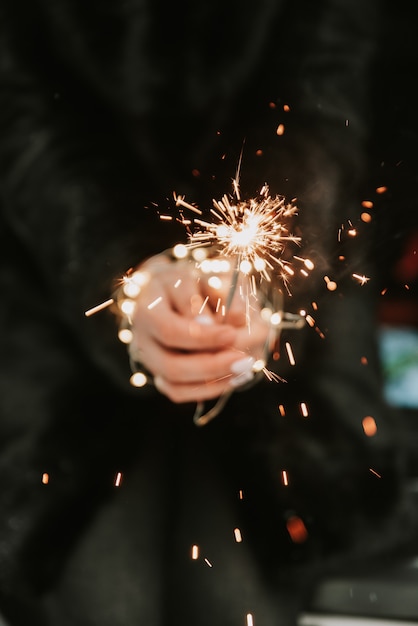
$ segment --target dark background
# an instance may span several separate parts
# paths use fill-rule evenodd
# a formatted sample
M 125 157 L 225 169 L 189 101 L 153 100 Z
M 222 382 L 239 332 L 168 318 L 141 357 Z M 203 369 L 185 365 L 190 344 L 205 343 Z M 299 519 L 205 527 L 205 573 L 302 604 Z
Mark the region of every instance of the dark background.
M 380 264 L 379 287 L 380 293 L 379 322 L 385 333 L 406 331 L 411 341 L 417 341 L 418 337 L 418 195 L 418 94 L 416 86 L 418 74 L 418 23 L 408 2 L 401 0 L 397 2 L 384 2 L 384 18 L 381 22 L 379 55 L 376 60 L 374 87 L 374 142 L 372 146 L 373 175 L 370 187 L 386 186 L 388 191 L 378 197 L 374 195 L 375 203 L 373 217 L 377 224 L 376 250 Z M 399 404 L 401 415 L 406 421 L 408 437 L 404 444 L 410 449 L 411 469 L 414 476 L 418 476 L 418 464 L 416 460 L 418 449 L 418 408 L 408 393 Z M 381 353 L 388 384 L 393 382 L 389 377 L 387 354 Z M 415 356 L 411 365 L 416 372 L 418 356 L 415 348 Z M 396 358 L 408 357 L 401 353 L 391 356 L 390 363 Z M 415 386 L 411 390 L 415 399 L 418 379 L 415 379 Z M 403 373 L 398 381 L 403 384 Z

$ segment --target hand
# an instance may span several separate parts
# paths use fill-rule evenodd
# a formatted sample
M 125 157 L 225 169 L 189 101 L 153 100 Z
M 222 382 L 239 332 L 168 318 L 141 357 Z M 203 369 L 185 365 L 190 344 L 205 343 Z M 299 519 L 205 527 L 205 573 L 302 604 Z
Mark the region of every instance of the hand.
M 257 310 L 246 311 L 242 299 L 235 296 L 227 314 L 223 315 L 216 311 L 215 302 L 218 298 L 205 281 L 199 280 L 195 273 L 193 264 L 187 261 L 172 263 L 162 255 L 157 255 L 139 269 L 148 274 L 148 280 L 137 299 L 133 319 L 133 338 L 130 348 L 131 355 L 143 364 L 153 376 L 156 387 L 174 402 L 199 402 L 219 397 L 223 392 L 247 382 L 253 375 L 252 367 L 255 359 L 262 357 L 268 332 L 268 325 L 262 321 Z

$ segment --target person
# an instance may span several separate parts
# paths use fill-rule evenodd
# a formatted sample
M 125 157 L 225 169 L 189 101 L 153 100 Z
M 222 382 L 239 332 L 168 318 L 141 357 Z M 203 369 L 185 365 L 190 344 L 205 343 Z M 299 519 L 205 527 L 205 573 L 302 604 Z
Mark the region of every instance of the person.
M 202 3 L 42 1 L 0 1 L 1 14 L 1 239 L 2 330 L 0 498 L 0 611 L 9 626 L 111 626 L 191 624 L 295 624 L 310 566 L 342 554 L 365 554 L 397 542 L 403 498 L 402 452 L 397 445 L 397 426 L 383 400 L 375 340 L 373 261 L 368 251 L 371 228 L 359 218 L 367 181 L 371 75 L 375 50 L 378 2 L 350 0 L 240 3 L 233 0 Z M 297 200 L 298 214 L 292 227 L 302 243 L 295 256 L 312 259 L 315 269 L 309 277 L 292 281 L 289 294 L 281 284 L 286 310 L 297 314 L 303 307 L 314 326 L 282 331 L 276 366 L 280 381 L 260 380 L 241 387 L 239 375 L 251 380 L 253 356 L 259 353 L 268 333 L 256 304 L 250 316 L 254 333 L 249 335 L 242 301 L 237 297 L 224 321 L 217 318 L 214 307 L 190 307 L 189 296 L 208 296 L 188 264 L 171 261 L 168 251 L 188 238 L 184 223 L 195 216 L 177 205 L 173 194 L 209 213 L 213 200 L 229 193 L 242 151 L 239 179 L 241 197 L 252 197 L 266 182 L 273 193 Z M 133 388 L 127 346 L 118 339 L 119 314 L 112 307 L 84 315 L 113 297 L 123 279 L 138 270 L 149 277 L 135 304 L 129 353 L 144 366 L 152 384 Z M 225 394 L 231 395 L 221 413 L 203 428 L 192 422 L 197 403 L 210 406 Z M 296 366 L 287 361 L 285 346 L 293 345 Z M 360 286 L 353 273 L 372 279 Z

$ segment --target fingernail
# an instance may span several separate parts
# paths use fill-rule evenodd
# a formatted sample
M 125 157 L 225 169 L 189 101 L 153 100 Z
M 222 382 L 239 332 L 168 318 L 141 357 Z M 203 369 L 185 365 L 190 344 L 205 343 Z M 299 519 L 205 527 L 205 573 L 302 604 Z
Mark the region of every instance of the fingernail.
M 213 324 L 213 320 L 210 316 L 202 314 L 201 315 L 195 316 L 194 320 L 200 324 L 203 325 L 211 325 Z
M 245 357 L 234 362 L 232 364 L 230 368 L 232 373 L 238 375 L 244 374 L 251 373 L 255 360 L 253 357 L 249 356 L 250 357 Z

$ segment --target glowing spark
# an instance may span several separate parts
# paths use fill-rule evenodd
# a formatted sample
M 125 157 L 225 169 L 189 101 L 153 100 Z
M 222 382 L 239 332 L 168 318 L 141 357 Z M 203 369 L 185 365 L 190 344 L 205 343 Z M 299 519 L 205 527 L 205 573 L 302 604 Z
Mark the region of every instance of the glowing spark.
M 200 215 L 202 215 L 202 211 L 196 207 L 189 203 L 184 201 L 184 196 L 178 196 L 174 193 L 174 197 L 176 204 L 176 206 L 182 206 Z
M 365 435 L 369 437 L 373 437 L 377 432 L 377 426 L 375 421 L 373 417 L 371 416 L 367 416 L 362 420 L 362 424 Z
M 122 474 L 121 472 L 117 472 L 115 480 L 115 486 L 118 487 L 120 486 L 122 478 Z
M 247 626 L 254 626 L 253 618 L 252 614 L 248 613 L 246 616 Z
M 207 303 L 209 299 L 209 295 L 208 297 L 207 295 L 203 302 L 198 312 L 198 315 L 200 315 L 202 314 Z
M 369 209 L 373 208 L 374 205 L 372 201 L 365 200 L 361 203 L 363 207 Z
M 308 417 L 309 415 L 308 409 L 306 403 L 302 402 L 300 404 L 301 413 L 304 418 Z
M 354 273 L 351 275 L 358 280 L 361 285 L 363 285 L 367 283 L 370 279 L 371 278 L 364 276 L 366 275 L 361 275 Z
M 233 256 L 237 255 L 242 259 L 252 262 L 255 266 L 259 265 L 262 257 L 278 262 L 277 257 L 273 256 L 272 252 L 282 252 L 284 240 L 300 241 L 297 237 L 289 236 L 287 230 L 278 218 L 289 217 L 296 212 L 296 208 L 285 205 L 283 199 L 271 199 L 267 194 L 261 202 L 252 201 L 240 203 L 236 206 L 230 204 L 228 199 L 224 195 L 223 202 L 216 202 L 215 207 L 220 211 L 214 216 L 223 215 L 224 221 L 217 225 L 210 225 L 208 229 L 210 238 L 214 235 L 217 241 L 223 248 L 226 256 Z M 262 267 L 261 272 L 264 268 L 261 262 Z
M 328 276 L 324 276 L 324 280 L 326 283 L 327 289 L 330 291 L 335 291 L 337 287 L 337 283 L 336 282 L 331 280 Z
M 204 560 L 207 565 L 211 568 L 213 567 L 212 563 L 206 558 Z
M 288 486 L 289 484 L 288 475 L 286 470 L 282 470 L 281 474 L 282 478 L 282 482 L 284 486 Z
M 93 307 L 85 312 L 85 316 L 88 317 L 108 307 L 114 303 L 114 299 L 110 298 L 104 302 L 94 307 Z
M 312 329 L 315 325 L 315 321 L 312 315 L 308 315 L 304 318 L 306 319 L 306 322 Z
M 281 258 L 287 242 L 299 243 L 300 238 L 292 235 L 288 229 L 287 223 L 297 212 L 297 207 L 291 203 L 286 203 L 282 196 L 270 197 L 268 186 L 264 185 L 257 198 L 241 201 L 237 179 L 233 180 L 235 198 L 225 195 L 219 200 L 214 200 L 211 215 L 215 218 L 214 222 L 196 218 L 194 222 L 199 229 L 190 235 L 189 247 L 208 246 L 214 246 L 221 256 L 236 258 L 238 269 L 245 274 L 249 274 L 253 269 L 267 281 L 271 280 L 270 274 L 275 265 L 290 275 L 294 273 L 290 265 Z M 183 206 L 188 204 L 182 199 Z
M 160 296 L 154 300 L 154 301 L 147 306 L 148 310 L 152 310 L 154 308 L 162 301 L 162 297 Z
M 376 477 L 381 478 L 381 475 L 371 468 L 369 468 L 369 471 L 376 476 Z
M 239 499 L 242 500 L 243 500 L 244 497 L 243 490 L 239 490 Z
M 274 372 L 264 367 L 263 369 L 262 367 L 262 372 L 263 372 L 268 381 L 273 382 L 271 381 L 278 382 L 286 382 L 285 379 L 284 379 Z
M 241 543 L 242 541 L 242 536 L 241 532 L 239 528 L 235 528 L 234 530 L 234 534 L 235 540 L 237 543 Z
M 199 549 L 197 545 L 193 545 L 192 547 L 191 556 L 192 560 L 197 560 L 199 556 Z
M 291 516 L 286 523 L 286 527 L 289 534 L 291 538 L 294 543 L 302 543 L 306 541 L 308 537 L 308 532 L 304 523 L 302 519 L 298 516 Z
M 279 405 L 278 408 L 280 415 L 284 417 L 286 414 L 285 409 L 283 405 Z
M 42 483 L 44 484 L 48 484 L 49 482 L 49 474 L 45 472 L 44 474 L 43 472 L 42 479 Z
M 295 365 L 296 361 L 295 361 L 293 353 L 292 348 L 289 342 L 286 342 L 285 345 L 289 361 L 289 363 L 293 366 Z
M 315 327 L 315 330 L 321 339 L 325 339 L 325 335 L 324 334 L 319 328 Z

